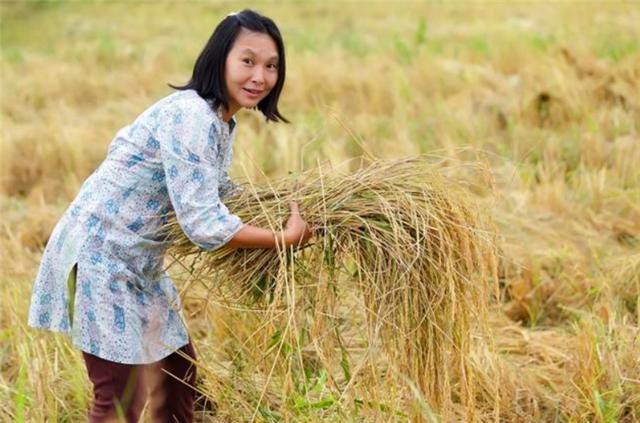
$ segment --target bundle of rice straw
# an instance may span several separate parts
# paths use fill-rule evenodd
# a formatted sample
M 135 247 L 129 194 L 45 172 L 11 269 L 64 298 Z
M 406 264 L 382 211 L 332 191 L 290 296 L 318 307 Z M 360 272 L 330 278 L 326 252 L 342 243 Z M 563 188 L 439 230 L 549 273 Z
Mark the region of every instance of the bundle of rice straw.
M 369 335 L 378 337 L 389 360 L 419 393 L 432 410 L 446 415 L 454 404 L 467 410 L 474 409 L 473 372 L 468 359 L 472 334 L 484 321 L 489 282 L 495 279 L 496 256 L 492 234 L 482 229 L 484 220 L 481 214 L 467 203 L 464 192 L 448 181 L 423 158 L 398 161 L 377 161 L 350 174 L 345 175 L 322 168 L 298 175 L 296 183 L 290 177 L 266 186 L 248 186 L 242 194 L 225 204 L 248 224 L 280 230 L 288 217 L 290 199 L 298 201 L 302 216 L 317 232 L 310 245 L 297 251 L 284 251 L 259 249 L 203 251 L 189 241 L 174 220 L 170 229 L 175 239 L 172 254 L 179 259 L 190 257 L 195 264 L 190 269 L 197 279 L 215 275 L 216 287 L 235 294 L 234 300 L 248 304 L 263 304 L 275 310 L 300 308 L 294 296 L 286 294 L 293 284 L 304 290 L 305 302 L 315 304 L 313 319 L 322 319 L 333 314 L 340 301 L 330 287 L 342 284 L 353 284 L 361 294 Z

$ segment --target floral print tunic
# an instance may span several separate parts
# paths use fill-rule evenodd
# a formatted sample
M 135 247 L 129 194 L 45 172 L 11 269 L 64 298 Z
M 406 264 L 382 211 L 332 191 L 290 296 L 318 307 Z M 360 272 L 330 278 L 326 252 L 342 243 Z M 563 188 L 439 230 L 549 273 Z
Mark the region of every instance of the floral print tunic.
M 221 114 L 192 89 L 176 92 L 160 100 L 144 112 L 130 125 L 120 130 L 111 143 L 106 159 L 85 182 L 55 228 L 45 248 L 33 290 L 28 322 L 30 326 L 69 334 L 75 347 L 109 361 L 130 364 L 142 364 L 158 361 L 189 342 L 188 335 L 182 317 L 177 290 L 163 268 L 163 256 L 169 244 L 161 230 L 170 212 L 174 211 L 181 228 L 189 239 L 202 248 L 212 250 L 225 244 L 242 226 L 240 219 L 230 213 L 221 200 L 233 187 L 227 173 L 231 160 L 235 121 L 223 122 Z M 66 282 L 73 266 L 77 265 L 75 298 L 71 299 Z

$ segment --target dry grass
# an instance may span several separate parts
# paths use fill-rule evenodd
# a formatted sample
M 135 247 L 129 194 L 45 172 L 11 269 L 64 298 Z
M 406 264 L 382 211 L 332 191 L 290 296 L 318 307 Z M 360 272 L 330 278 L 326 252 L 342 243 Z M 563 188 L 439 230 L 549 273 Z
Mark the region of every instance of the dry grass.
M 264 187 L 251 187 L 241 196 L 228 202 L 227 206 L 247 223 L 280 230 L 288 212 L 286 205 L 294 198 L 299 202 L 304 218 L 318 233 L 316 240 L 302 251 L 250 250 L 221 250 L 205 253 L 192 244 L 175 221 L 170 228 L 175 245 L 171 254 L 189 271 L 189 279 L 195 283 L 209 283 L 207 296 L 225 300 L 231 305 L 256 302 L 261 305 L 262 319 L 269 327 L 283 324 L 281 316 L 298 321 L 294 329 L 289 322 L 284 322 L 285 332 L 291 332 L 268 347 L 279 349 L 288 338 L 299 340 L 308 334 L 310 338 L 286 358 L 296 361 L 306 352 L 312 352 L 327 362 L 343 362 L 341 378 L 330 375 L 341 397 L 347 395 L 348 388 L 359 381 L 351 372 L 340 328 L 332 323 L 343 304 L 340 284 L 351 284 L 360 297 L 356 313 L 366 315 L 365 341 L 368 346 L 383 346 L 391 368 L 396 370 L 404 387 L 411 386 L 430 409 L 448 419 L 454 406 L 464 406 L 469 417 L 474 416 L 475 404 L 473 369 L 469 359 L 473 334 L 483 338 L 481 323 L 486 321 L 489 280 L 495 279 L 497 258 L 492 234 L 481 226 L 477 212 L 468 205 L 454 183 L 434 171 L 435 164 L 422 158 L 394 162 L 377 161 L 351 174 L 341 175 L 332 168 L 323 168 L 300 175 L 295 182 L 288 178 Z M 367 366 L 366 361 L 359 361 L 355 367 Z
M 639 9 L 636 3 L 484 4 L 353 3 L 263 4 L 261 9 L 279 22 L 288 46 L 288 79 L 281 106 L 292 125 L 266 125 L 252 112 L 241 112 L 234 171 L 260 186 L 288 174 L 316 168 L 316 163 L 374 156 L 389 159 L 435 153 L 450 160 L 479 162 L 490 169 L 491 182 L 460 168 L 445 175 L 463 184 L 464 200 L 487 210 L 500 233 L 499 294 L 487 313 L 485 338 L 473 337 L 468 358 L 477 421 L 640 421 L 640 331 L 639 326 L 640 166 L 640 84 Z M 156 99 L 169 92 L 163 82 L 183 83 L 211 26 L 229 11 L 221 6 L 204 3 L 2 3 L 0 186 L 0 299 L 0 421 L 80 421 L 87 406 L 89 390 L 81 358 L 64 339 L 25 328 L 30 290 L 41 250 L 52 227 L 84 179 L 101 160 L 114 133 Z M 191 280 L 175 265 L 172 270 L 183 289 L 185 312 L 202 364 L 198 386 L 216 406 L 200 406 L 204 421 L 405 421 L 416 415 L 431 418 L 430 401 L 421 401 L 419 380 L 412 384 L 383 350 L 381 334 L 371 333 L 362 291 L 339 270 L 334 283 L 304 285 L 300 268 L 279 291 L 278 301 L 305 307 L 267 320 L 259 307 L 240 307 L 209 294 L 213 280 Z M 319 272 L 315 282 L 333 280 L 318 260 L 305 265 Z M 450 420 L 465 420 L 465 408 L 453 405 Z M 360 167 L 352 163 L 341 175 L 353 174 Z M 452 377 L 452 393 L 460 388 Z M 326 311 L 325 319 L 311 319 Z

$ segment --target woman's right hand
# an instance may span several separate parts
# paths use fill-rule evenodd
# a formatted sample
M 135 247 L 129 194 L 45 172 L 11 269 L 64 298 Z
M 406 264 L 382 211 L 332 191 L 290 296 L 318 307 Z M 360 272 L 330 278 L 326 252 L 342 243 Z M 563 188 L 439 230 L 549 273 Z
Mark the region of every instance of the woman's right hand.
M 290 204 L 291 212 L 290 216 L 283 231 L 276 233 L 269 229 L 265 229 L 245 224 L 241 228 L 227 243 L 228 248 L 275 248 L 278 246 L 284 247 L 295 246 L 297 247 L 305 245 L 314 234 L 300 215 L 297 203 L 292 201 Z
M 313 233 L 310 228 L 300 215 L 297 202 L 291 200 L 290 205 L 290 215 L 288 219 L 283 233 L 286 246 L 290 246 L 292 245 L 298 247 L 305 245 L 313 235 Z

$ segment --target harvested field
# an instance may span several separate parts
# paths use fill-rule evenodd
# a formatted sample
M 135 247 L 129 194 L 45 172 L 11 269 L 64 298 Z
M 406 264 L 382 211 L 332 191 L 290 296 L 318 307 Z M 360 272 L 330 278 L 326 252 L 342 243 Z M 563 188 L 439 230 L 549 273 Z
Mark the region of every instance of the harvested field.
M 280 226 L 296 180 L 302 213 L 324 234 L 301 252 L 199 254 L 182 242 L 166 262 L 183 295 L 184 313 L 200 359 L 198 421 L 388 422 L 393 421 L 491 421 L 640 422 L 640 29 L 640 6 L 634 3 L 453 3 L 449 4 L 296 2 L 255 6 L 279 24 L 287 49 L 287 80 L 279 108 L 292 125 L 267 124 L 253 111 L 240 112 L 232 175 L 246 186 L 244 195 L 230 202 L 245 218 Z M 0 421 L 83 421 L 91 395 L 81 355 L 65 338 L 25 327 L 32 284 L 42 250 L 53 227 L 84 179 L 99 165 L 115 132 L 170 90 L 165 83 L 186 83 L 194 60 L 215 24 L 231 10 L 219 3 L 75 2 L 6 2 L 1 5 L 0 182 Z M 394 290 L 383 282 L 418 283 L 417 292 L 429 292 L 422 300 Z M 372 183 L 367 170 L 375 169 L 379 196 L 358 186 L 359 176 Z M 416 240 L 435 247 L 427 256 L 405 247 Z M 453 226 L 459 229 L 447 237 L 432 236 Z M 428 304 L 434 307 L 411 315 L 409 309 Z M 420 178 L 405 173 L 419 168 Z

